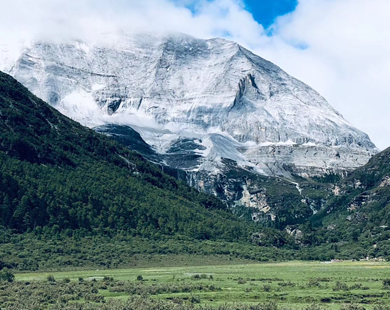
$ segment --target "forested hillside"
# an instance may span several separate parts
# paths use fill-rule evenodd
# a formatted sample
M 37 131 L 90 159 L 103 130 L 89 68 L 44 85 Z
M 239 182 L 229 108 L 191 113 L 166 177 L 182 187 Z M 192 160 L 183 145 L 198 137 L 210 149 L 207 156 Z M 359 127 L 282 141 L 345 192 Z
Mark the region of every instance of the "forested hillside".
M 0 238 L 0 266 L 29 270 L 82 266 L 99 266 L 112 267 L 136 265 L 134 258 L 144 259 L 144 255 L 224 255 L 235 258 L 261 260 L 354 258 L 390 256 L 390 219 L 389 215 L 390 181 L 390 149 L 373 157 L 367 165 L 358 169 L 346 178 L 319 178 L 309 187 L 303 187 L 303 194 L 314 191 L 320 201 L 327 201 L 318 213 L 313 215 L 307 223 L 285 227 L 280 231 L 243 220 L 232 214 L 218 199 L 199 192 L 163 173 L 160 168 L 148 162 L 141 156 L 107 137 L 82 126 L 66 117 L 32 94 L 15 80 L 4 73 L 0 73 L 0 227 L 4 233 Z M 285 202 L 285 208 L 294 214 L 295 206 Z
M 366 165 L 349 174 L 349 176 L 340 182 L 337 186 L 337 194 L 335 200 L 313 219 L 314 223 L 319 218 L 324 217 L 325 221 L 335 220 L 339 218 L 345 220 L 346 226 L 354 226 L 362 229 L 371 225 L 378 227 L 383 226 L 388 226 L 390 223 L 389 205 L 390 199 L 390 148 L 373 157 Z
M 200 193 L 161 172 L 158 167 L 148 163 L 139 155 L 65 117 L 47 104 L 33 95 L 24 87 L 8 75 L 0 72 L 0 224 L 19 233 L 34 230 L 71 231 L 80 229 L 104 232 L 111 230 L 122 231 L 140 236 L 163 235 L 173 236 L 177 234 L 200 239 L 248 240 L 253 226 L 240 220 L 225 210 L 225 206 L 215 198 Z
M 310 222 L 300 227 L 304 236 L 303 244 L 318 247 L 311 252 L 312 258 L 331 253 L 334 257 L 359 259 L 367 257 L 376 258 L 382 257 L 387 259 L 390 255 L 390 148 L 376 155 L 364 166 L 357 169 L 333 185 L 334 191 L 334 197 L 317 213 L 311 217 Z

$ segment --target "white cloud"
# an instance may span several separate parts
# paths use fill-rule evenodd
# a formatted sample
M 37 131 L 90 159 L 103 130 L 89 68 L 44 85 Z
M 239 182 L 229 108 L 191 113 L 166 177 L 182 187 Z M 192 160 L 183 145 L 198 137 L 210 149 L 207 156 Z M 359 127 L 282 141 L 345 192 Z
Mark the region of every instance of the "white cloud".
M 86 38 L 99 38 L 101 33 L 112 32 L 117 30 L 132 31 L 178 31 L 191 34 L 200 37 L 208 37 L 229 34 L 232 39 L 240 39 L 252 44 L 261 39 L 264 31 L 262 26 L 255 22 L 250 13 L 245 10 L 240 0 L 216 0 L 211 2 L 207 0 L 188 1 L 182 0 L 95 0 L 80 0 L 76 1 L 62 0 L 36 0 L 32 1 L 20 0 L 0 0 L 1 7 L 3 12 L 12 12 L 12 14 L 4 14 L 0 20 L 0 36 L 5 37 L 29 37 L 51 39 Z M 183 5 L 192 2 L 196 3 L 196 15 Z
M 217 36 L 225 36 L 240 43 L 266 58 L 274 62 L 292 75 L 312 86 L 318 91 L 353 124 L 369 134 L 378 147 L 384 148 L 390 145 L 390 128 L 387 118 L 390 113 L 390 89 L 388 85 L 390 78 L 390 0 L 300 0 L 296 11 L 276 21 L 273 38 L 266 36 L 263 27 L 256 22 L 250 13 L 245 10 L 241 0 L 80 0 L 76 1 L 62 0 L 0 0 L 3 15 L 0 21 L 0 45 L 5 42 L 31 38 L 58 39 L 79 38 L 96 40 L 101 38 L 101 33 L 119 30 L 132 31 L 178 31 L 199 37 L 206 38 Z M 182 4 L 193 4 L 196 9 L 195 15 Z M 307 45 L 306 49 L 298 48 Z
M 386 0 L 301 0 L 296 11 L 287 16 L 280 18 L 274 26 L 276 34 L 272 45 L 267 46 L 268 50 L 263 50 L 263 55 L 277 63 L 288 72 L 294 76 L 306 82 L 318 91 L 355 126 L 368 133 L 380 149 L 390 146 L 390 126 L 388 119 L 390 112 L 390 89 L 388 85 L 390 80 L 390 21 L 388 17 L 390 12 L 390 1 Z M 299 43 L 307 45 L 308 49 L 302 50 L 286 46 Z

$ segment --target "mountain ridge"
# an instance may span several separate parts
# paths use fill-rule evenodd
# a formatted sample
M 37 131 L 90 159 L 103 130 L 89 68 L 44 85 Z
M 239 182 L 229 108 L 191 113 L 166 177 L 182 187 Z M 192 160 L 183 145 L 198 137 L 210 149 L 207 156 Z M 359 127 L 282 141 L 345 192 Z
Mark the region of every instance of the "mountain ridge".
M 223 248 L 231 244 L 235 247 L 240 244 L 243 248 L 237 252 L 244 257 L 261 258 L 263 250 L 272 255 L 288 255 L 308 259 L 314 259 L 378 257 L 388 257 L 390 232 L 389 227 L 390 177 L 389 173 L 390 149 L 377 154 L 364 166 L 355 170 L 344 179 L 334 176 L 301 180 L 300 184 L 286 183 L 279 179 L 258 175 L 249 179 L 234 161 L 224 160 L 225 167 L 229 167 L 224 177 L 217 180 L 221 187 L 226 181 L 236 195 L 235 199 L 246 202 L 256 210 L 257 221 L 266 225 L 259 226 L 246 222 L 227 212 L 226 207 L 216 199 L 197 192 L 169 177 L 135 153 L 69 119 L 30 93 L 15 80 L 0 72 L 0 174 L 0 222 L 7 230 L 20 233 L 33 232 L 27 237 L 35 240 L 36 236 L 75 236 L 93 234 L 100 236 L 122 233 L 129 240 L 140 237 L 163 241 L 162 249 L 174 238 L 199 245 L 203 240 L 222 241 L 215 253 L 233 253 Z M 139 140 L 141 136 L 129 128 L 124 137 L 134 137 L 138 148 L 145 148 L 150 151 L 147 144 Z M 185 141 L 176 147 L 182 152 L 192 147 L 191 141 Z M 283 248 L 280 253 L 264 248 L 267 244 Z M 240 181 L 242 177 L 246 180 L 244 194 L 240 197 Z M 120 137 L 122 133 L 118 128 L 110 128 Z M 263 226 L 271 226 L 282 230 L 267 229 Z M 299 253 L 291 250 L 300 249 Z
M 300 188 L 306 186 L 303 178 L 346 173 L 365 164 L 377 150 L 367 135 L 353 127 L 312 88 L 290 76 L 274 64 L 252 53 L 234 42 L 222 39 L 201 40 L 183 34 L 163 36 L 137 34 L 118 37 L 109 44 L 95 44 L 78 41 L 67 43 L 36 42 L 22 52 L 10 70 L 13 76 L 60 111 L 72 118 L 137 150 L 144 156 L 172 175 L 200 190 L 218 197 L 233 207 L 254 207 L 252 218 L 261 219 L 267 218 L 276 223 L 279 216 L 293 222 L 293 210 L 307 217 L 320 209 L 324 203 L 313 197 L 302 196 Z M 282 182 L 288 190 L 290 210 L 286 201 L 273 187 Z
M 212 135 L 224 135 L 231 146 L 230 152 L 208 157 L 215 143 L 209 140 L 208 145 L 199 144 L 209 150 L 198 165 L 199 170 L 206 169 L 202 161 L 218 169 L 220 156 L 235 160 L 241 157 L 241 166 L 252 166 L 265 175 L 285 175 L 284 163 L 299 174 L 315 174 L 339 170 L 350 170 L 365 163 L 377 150 L 366 135 L 354 128 L 315 91 L 305 84 L 289 76 L 277 66 L 255 55 L 234 42 L 222 39 L 203 40 L 184 35 L 158 36 L 140 34 L 124 37 L 113 47 L 90 45 L 80 42 L 65 44 L 36 43 L 23 52 L 11 71 L 13 75 L 35 93 L 66 114 L 90 127 L 107 124 L 127 125 L 136 127 L 144 140 L 162 153 L 179 138 L 199 138 L 203 141 Z M 291 156 L 283 149 L 285 145 L 295 146 Z M 275 152 L 284 154 L 279 158 L 268 151 L 268 147 L 275 147 Z M 325 156 L 332 159 L 324 164 Z M 350 158 L 348 152 L 354 153 Z

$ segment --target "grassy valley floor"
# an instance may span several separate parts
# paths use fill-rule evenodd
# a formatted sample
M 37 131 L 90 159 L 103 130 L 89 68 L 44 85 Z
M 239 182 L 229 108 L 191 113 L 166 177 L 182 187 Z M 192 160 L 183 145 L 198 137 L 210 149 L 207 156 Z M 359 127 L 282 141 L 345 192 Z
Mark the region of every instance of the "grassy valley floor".
M 0 289 L 0 309 L 180 309 L 190 309 L 194 308 L 211 309 L 314 309 L 322 308 L 329 309 L 387 309 L 386 305 L 390 303 L 390 263 L 382 262 L 344 262 L 340 263 L 318 262 L 287 262 L 281 263 L 171 267 L 143 268 L 45 273 L 18 273 L 13 283 L 2 283 Z M 34 304 L 39 308 L 31 308 Z

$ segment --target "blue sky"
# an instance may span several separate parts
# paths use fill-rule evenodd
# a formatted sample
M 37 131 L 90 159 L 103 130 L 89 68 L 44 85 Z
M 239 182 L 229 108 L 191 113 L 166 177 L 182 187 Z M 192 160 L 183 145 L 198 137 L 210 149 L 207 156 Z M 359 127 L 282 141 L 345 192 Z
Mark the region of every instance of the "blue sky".
M 245 0 L 244 2 L 247 10 L 251 13 L 256 21 L 261 24 L 266 28 L 273 24 L 274 20 L 279 16 L 284 15 L 291 12 L 295 10 L 295 9 L 298 4 L 298 0 Z
M 265 28 L 267 28 L 272 25 L 277 17 L 287 14 L 294 11 L 298 4 L 298 0 L 234 0 L 238 3 L 242 2 L 246 10 L 252 14 L 255 20 Z M 197 14 L 197 6 L 205 1 L 200 0 L 173 0 L 174 3 L 181 5 L 183 5 L 191 10 L 195 14 Z M 211 2 L 216 0 L 205 0 Z

